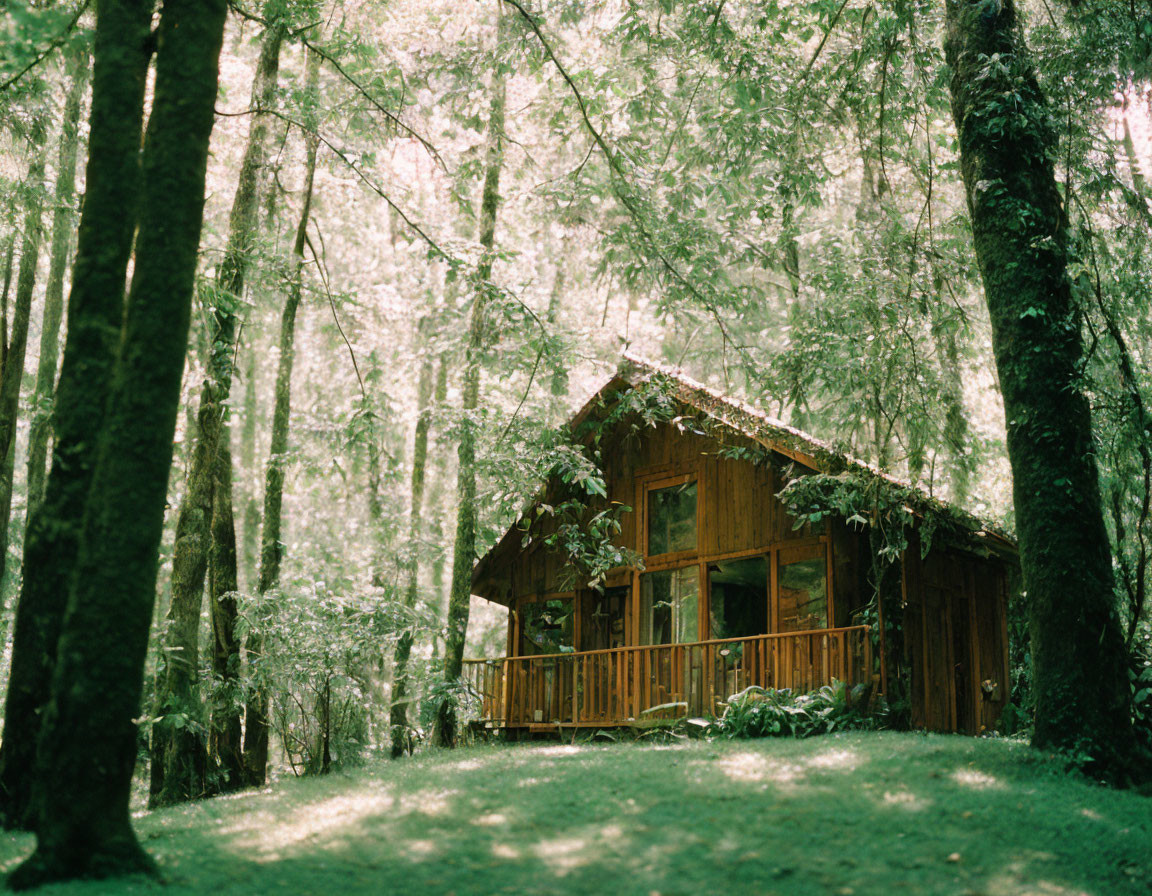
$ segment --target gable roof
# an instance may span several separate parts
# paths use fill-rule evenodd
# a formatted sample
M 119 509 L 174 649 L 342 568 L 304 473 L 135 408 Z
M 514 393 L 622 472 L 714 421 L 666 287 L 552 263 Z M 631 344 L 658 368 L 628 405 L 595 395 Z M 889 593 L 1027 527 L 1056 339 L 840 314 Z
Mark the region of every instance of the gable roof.
M 674 370 L 626 351 L 614 375 L 581 408 L 567 424 L 574 432 L 618 393 L 656 380 L 669 396 L 688 409 L 702 415 L 712 423 L 745 437 L 766 449 L 817 472 L 850 472 L 876 479 L 913 497 L 917 505 L 913 513 L 933 513 L 954 520 L 970 531 L 972 539 L 991 549 L 1016 553 L 1016 545 L 1009 533 L 959 507 L 940 500 L 920 487 L 893 475 L 870 463 L 837 449 L 826 441 L 777 419 L 741 400 L 725 395 Z M 498 559 L 518 549 L 520 541 L 520 524 L 529 509 L 543 499 L 538 493 L 518 520 L 476 563 L 472 575 L 473 593 Z

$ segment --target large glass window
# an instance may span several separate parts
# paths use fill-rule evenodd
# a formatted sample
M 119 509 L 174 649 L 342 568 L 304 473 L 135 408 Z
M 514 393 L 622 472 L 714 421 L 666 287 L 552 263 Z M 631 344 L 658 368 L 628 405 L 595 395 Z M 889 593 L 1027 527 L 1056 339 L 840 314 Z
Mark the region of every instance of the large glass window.
M 717 639 L 748 637 L 768 633 L 768 559 L 760 556 L 749 558 L 716 562 L 708 565 L 710 638 Z
M 697 543 L 697 482 L 691 481 L 668 487 L 648 490 L 647 503 L 648 550 L 649 556 L 696 549 Z
M 813 549 L 782 550 L 779 555 L 778 581 L 779 585 L 779 623 L 781 631 L 803 631 L 826 628 L 828 624 L 827 568 L 824 547 Z
M 526 656 L 572 652 L 574 648 L 574 601 L 570 598 L 557 598 L 521 604 L 521 655 Z
M 696 566 L 648 573 L 641 575 L 640 644 L 663 644 L 693 642 L 698 640 L 698 571 Z

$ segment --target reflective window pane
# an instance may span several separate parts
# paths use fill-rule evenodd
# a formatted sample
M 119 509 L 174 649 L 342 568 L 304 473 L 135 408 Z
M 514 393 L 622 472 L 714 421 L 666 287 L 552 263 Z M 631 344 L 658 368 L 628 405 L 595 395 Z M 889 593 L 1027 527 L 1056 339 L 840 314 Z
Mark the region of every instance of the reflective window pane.
M 698 574 L 696 566 L 686 568 L 648 573 L 641 576 L 641 617 L 640 644 L 663 644 L 693 642 L 698 640 L 697 612 L 698 608 Z
M 697 485 L 695 481 L 669 487 L 648 491 L 648 554 L 654 555 L 695 549 L 697 544 Z
M 828 623 L 827 610 L 827 571 L 824 556 L 819 556 L 785 564 L 781 563 L 779 570 L 779 614 L 781 631 L 802 631 L 826 628 Z
M 709 596 L 710 638 L 717 639 L 748 637 L 768 633 L 768 559 L 762 556 L 708 564 Z

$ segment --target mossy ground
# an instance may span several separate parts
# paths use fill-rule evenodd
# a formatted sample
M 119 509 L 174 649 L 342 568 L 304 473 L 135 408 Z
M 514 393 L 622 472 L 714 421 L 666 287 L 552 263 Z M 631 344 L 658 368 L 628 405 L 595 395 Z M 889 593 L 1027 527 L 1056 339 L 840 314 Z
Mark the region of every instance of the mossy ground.
M 1018 743 L 947 736 L 853 733 L 805 740 L 641 744 L 481 746 L 387 763 L 321 779 L 282 781 L 267 789 L 139 815 L 135 824 L 145 846 L 158 860 L 168 884 L 128 879 L 47 887 L 44 896 L 145 893 L 186 894 L 419 894 L 551 893 L 1012 894 L 1146 894 L 1152 891 L 1152 798 L 1111 791 L 1062 774 L 1058 765 Z M 0 868 L 7 872 L 32 850 L 32 837 L 7 835 L 0 842 Z

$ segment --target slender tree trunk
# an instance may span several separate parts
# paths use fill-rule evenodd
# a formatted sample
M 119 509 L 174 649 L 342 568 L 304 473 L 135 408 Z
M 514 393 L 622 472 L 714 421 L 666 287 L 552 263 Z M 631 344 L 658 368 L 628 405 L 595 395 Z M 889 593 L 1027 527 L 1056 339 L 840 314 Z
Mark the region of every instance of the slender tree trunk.
M 215 472 L 215 493 L 213 501 L 212 532 L 209 572 L 209 605 L 212 634 L 212 668 L 215 681 L 209 728 L 210 791 L 218 793 L 232 792 L 243 787 L 245 782 L 242 743 L 242 713 L 239 701 L 240 644 L 236 635 L 238 578 L 236 544 L 232 497 L 232 457 L 229 427 L 226 422 L 219 447 Z
M 407 711 L 409 696 L 409 676 L 408 667 L 415 634 L 415 622 L 412 616 L 417 603 L 419 567 L 418 552 L 422 526 L 425 473 L 428 451 L 428 438 L 431 421 L 430 403 L 433 386 L 433 367 L 430 359 L 426 358 L 421 367 L 417 393 L 418 415 L 414 434 L 407 570 L 408 579 L 403 604 L 405 614 L 404 627 L 394 649 L 390 723 L 392 759 L 398 758 L 411 749 Z
M 550 329 L 554 334 L 559 315 L 559 310 L 564 297 L 565 275 L 563 266 L 556 265 L 555 273 L 547 311 L 547 322 Z M 562 362 L 554 365 L 550 380 L 550 392 L 553 397 L 559 399 L 567 398 L 569 390 L 569 377 L 566 365 Z M 557 402 L 562 411 L 562 402 Z
M 444 578 L 447 552 L 444 548 L 443 502 L 442 497 L 444 479 L 447 474 L 447 463 L 442 451 L 438 450 L 438 473 L 433 478 L 427 504 L 430 521 L 429 541 L 437 547 L 431 566 L 431 579 L 434 619 L 431 656 L 434 661 L 439 658 L 442 638 L 441 631 L 446 614 L 447 604 L 444 586 Z M 447 398 L 448 376 L 447 356 L 442 354 L 438 361 L 433 407 L 438 410 L 443 408 Z
M 458 449 L 457 492 L 457 519 L 452 578 L 447 617 L 444 676 L 448 689 L 455 687 L 460 679 L 470 607 L 472 567 L 474 563 L 476 530 L 475 412 L 479 405 L 481 356 L 484 340 L 484 313 L 494 257 L 495 231 L 499 198 L 499 180 L 503 163 L 503 137 L 505 117 L 505 77 L 497 62 L 492 75 L 492 94 L 487 132 L 487 155 L 479 224 L 479 241 L 484 252 L 477 271 L 476 292 L 472 307 L 463 377 L 462 404 L 463 417 Z M 451 747 L 456 743 L 456 698 L 448 695 L 439 705 L 432 738 L 438 746 Z M 498 9 L 497 53 L 505 33 L 503 16 Z
M 27 181 L 29 191 L 24 217 L 24 227 L 10 334 L 0 373 L 0 588 L 4 588 L 8 567 L 7 560 L 14 471 L 15 442 L 18 423 L 20 390 L 23 380 L 31 307 L 43 234 L 43 212 L 42 189 L 44 180 L 46 151 L 43 145 L 46 122 L 39 120 L 34 123 L 32 139 L 41 143 L 30 162 Z
M 0 745 L 0 789 L 3 825 L 27 829 L 31 824 L 35 752 L 55 665 L 60 627 L 77 556 L 84 503 L 88 494 L 96 452 L 94 434 L 100 432 L 123 315 L 124 280 L 136 221 L 144 89 L 150 52 L 149 29 L 152 4 L 143 0 L 98 0 L 92 103 L 84 205 L 78 233 L 76 260 L 67 312 L 68 328 L 56 400 L 56 439 L 44 499 L 30 514 L 24 548 L 24 574 L 16 615 L 10 675 L 4 714 L 6 735 Z
M 199 662 L 198 636 L 211 533 L 212 501 L 216 479 L 215 470 L 233 372 L 233 359 L 238 307 L 257 226 L 259 177 L 264 166 L 269 122 L 267 114 L 256 114 L 252 121 L 230 217 L 228 244 L 218 273 L 214 303 L 214 332 L 197 417 L 197 439 L 192 451 L 185 494 L 177 518 L 172 577 L 172 597 L 167 616 L 163 656 L 156 697 L 156 720 L 152 728 L 150 805 L 161 806 L 194 798 L 202 793 L 206 745 L 196 726 L 185 723 L 202 715 L 196 679 Z M 266 27 L 252 92 L 252 108 L 269 109 L 274 102 L 279 66 L 280 47 L 286 30 L 281 20 Z
M 79 125 L 82 100 L 88 77 L 88 59 L 86 54 L 78 54 L 70 63 L 72 78 L 65 105 L 58 161 L 58 172 L 55 187 L 49 273 L 46 288 L 37 377 L 33 400 L 27 466 L 28 517 L 42 498 L 47 467 L 47 452 L 52 430 L 52 408 L 59 355 L 59 338 L 63 314 L 64 284 L 75 219 L 75 177 L 79 143 Z
M 8 321 L 8 311 L 14 266 L 15 244 L 15 231 L 9 234 L 5 248 L 5 267 L 3 292 L 0 301 L 0 370 L 2 370 L 4 361 L 7 355 Z
M 944 387 L 941 396 L 945 414 L 943 436 L 949 459 L 950 482 L 953 502 L 962 505 L 967 501 L 975 465 L 975 456 L 972 452 L 968 417 L 964 402 L 963 374 L 956 334 L 938 308 L 933 308 L 931 328 Z
M 1133 184 L 1134 191 L 1141 200 L 1146 200 L 1149 194 L 1146 180 L 1143 174 L 1130 127 L 1127 99 L 1125 101 L 1122 116 L 1123 136 L 1122 140 L 1129 171 Z
M 256 452 L 258 407 L 256 381 L 256 351 L 250 350 L 248 356 L 245 378 L 244 417 L 241 432 L 241 465 L 246 481 L 242 491 L 244 504 L 242 517 L 240 547 L 243 560 L 241 567 L 244 586 L 249 594 L 257 588 L 260 527 L 260 510 L 258 490 L 256 486 Z
M 40 734 L 37 768 L 36 852 L 8 880 L 15 889 L 55 880 L 155 871 L 155 866 L 140 846 L 130 825 L 129 798 L 140 734 L 133 720 L 139 715 L 143 671 L 156 588 L 157 554 L 162 532 L 203 208 L 208 142 L 214 119 L 219 54 L 226 14 L 225 0 L 166 0 L 160 21 L 154 98 L 142 163 L 143 188 L 134 271 L 90 494 L 82 506 L 81 548 L 61 630 L 51 694 Z M 98 4 L 97 55 L 107 28 L 122 23 L 124 37 L 136 39 L 151 22 L 151 3 L 130 7 L 126 22 L 101 16 L 110 0 Z M 89 171 L 102 162 L 93 154 Z
M 1052 166 L 1056 139 L 1049 126 L 1049 111 L 1026 54 L 1013 0 L 994 5 L 968 0 L 947 0 L 945 48 L 952 75 L 951 94 L 976 251 L 992 325 L 993 346 L 1004 401 L 1023 578 L 1029 602 L 1036 708 L 1034 747 L 1065 750 L 1081 758 L 1094 775 L 1121 782 L 1135 771 L 1131 765 L 1135 752 L 1124 644 L 1113 586 L 1112 561 L 1103 518 L 1088 403 L 1079 383 L 1084 354 L 1079 315 L 1068 274 L 1068 225 Z
M 306 135 L 305 179 L 301 211 L 293 247 L 294 269 L 281 317 L 279 359 L 275 389 L 275 402 L 268 459 L 265 475 L 263 522 L 258 593 L 263 598 L 278 590 L 283 555 L 282 532 L 282 505 L 291 411 L 291 379 L 294 362 L 296 316 L 302 296 L 304 256 L 311 210 L 318 139 L 314 131 Z M 269 696 L 266 688 L 260 685 L 245 710 L 244 758 L 249 781 L 253 784 L 264 783 L 267 768 L 269 737 Z M 313 99 L 317 93 L 319 57 L 310 53 L 308 64 L 307 89 Z M 245 642 L 249 660 L 258 658 L 264 649 L 262 637 L 257 627 Z

